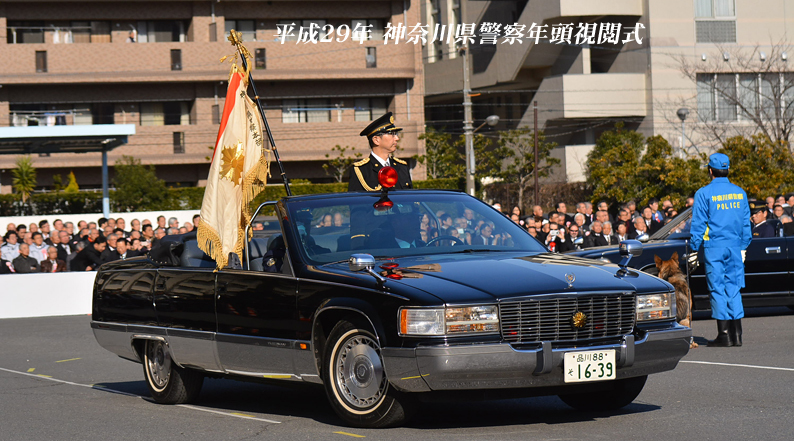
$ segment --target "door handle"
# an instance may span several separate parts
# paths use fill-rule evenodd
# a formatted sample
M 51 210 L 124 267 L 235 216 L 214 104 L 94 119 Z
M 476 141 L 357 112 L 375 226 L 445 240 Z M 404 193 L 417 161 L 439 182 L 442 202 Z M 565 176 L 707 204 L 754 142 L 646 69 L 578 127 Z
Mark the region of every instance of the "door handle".
M 777 247 L 766 247 L 765 250 L 766 254 L 777 254 L 781 253 L 781 247 L 779 246 Z

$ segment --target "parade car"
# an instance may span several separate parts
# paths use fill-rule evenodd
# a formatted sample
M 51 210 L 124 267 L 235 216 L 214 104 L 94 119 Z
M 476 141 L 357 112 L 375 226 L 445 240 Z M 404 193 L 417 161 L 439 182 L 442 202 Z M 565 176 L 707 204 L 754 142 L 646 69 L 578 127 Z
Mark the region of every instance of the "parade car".
M 785 236 L 783 225 L 777 220 L 770 220 L 776 229 L 774 237 L 754 237 L 746 251 L 745 268 L 745 288 L 741 290 L 744 307 L 775 306 L 787 306 L 794 309 L 794 296 L 791 290 L 791 280 L 792 256 L 789 251 L 794 249 L 794 236 Z M 657 276 L 654 256 L 658 256 L 663 260 L 667 260 L 677 253 L 681 270 L 687 277 L 693 297 L 693 309 L 706 310 L 710 308 L 707 284 L 702 256 L 692 250 L 689 244 L 692 212 L 690 208 L 681 213 L 658 231 L 645 240 L 643 255 L 631 261 L 629 267 Z M 609 262 L 617 263 L 621 258 L 618 246 L 604 246 L 567 253 L 567 254 Z
M 199 249 L 194 236 L 172 237 L 143 257 L 105 264 L 98 270 L 94 289 L 91 327 L 99 344 L 117 355 L 143 365 L 145 381 L 156 403 L 184 403 L 198 397 L 204 377 L 312 383 L 324 388 L 333 410 L 350 426 L 381 427 L 401 424 L 416 410 L 416 400 L 558 395 L 574 409 L 603 410 L 624 408 L 638 396 L 649 374 L 672 370 L 689 349 L 691 330 L 676 323 L 673 286 L 657 278 L 613 264 L 550 253 L 543 245 L 491 207 L 465 193 L 429 190 L 410 190 L 385 193 L 352 193 L 285 197 L 259 207 L 274 210 L 281 226 L 268 237 L 255 236 L 247 243 L 240 268 L 228 267 L 215 271 L 215 263 Z M 497 245 L 468 245 L 457 231 L 422 240 L 420 225 L 425 216 L 437 220 L 445 214 L 474 223 L 487 222 L 500 238 Z M 623 243 L 624 260 L 641 254 L 639 241 Z M 329 213 L 334 223 L 324 222 Z

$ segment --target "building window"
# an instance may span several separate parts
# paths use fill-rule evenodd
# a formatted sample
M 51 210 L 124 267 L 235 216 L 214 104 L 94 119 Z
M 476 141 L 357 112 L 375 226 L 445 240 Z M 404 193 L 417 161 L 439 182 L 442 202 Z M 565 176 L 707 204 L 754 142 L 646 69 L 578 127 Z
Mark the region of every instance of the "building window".
M 189 102 L 165 102 L 163 103 L 140 103 L 140 126 L 146 126 L 179 125 L 190 125 Z
M 35 65 L 37 73 L 47 73 L 47 51 L 35 51 Z
M 99 103 L 91 104 L 91 112 L 92 124 L 114 124 L 114 104 Z
M 212 124 L 216 124 L 214 125 L 220 124 L 220 105 L 216 104 L 212 106 Z
M 7 44 L 17 44 L 44 43 L 44 22 L 15 21 L 9 21 L 7 25 Z
M 256 48 L 255 51 L 255 69 L 266 69 L 266 52 L 265 48 Z
M 789 115 L 794 113 L 794 73 L 770 74 L 743 73 L 739 74 L 722 74 L 702 73 L 697 75 L 697 93 L 698 113 L 700 121 L 728 121 L 761 119 L 770 120 L 781 114 Z
M 355 121 L 371 121 L 383 115 L 387 112 L 386 98 L 357 98 L 355 101 L 355 107 L 354 111 L 355 115 Z
M 352 41 L 382 40 L 383 38 L 384 29 L 383 20 L 367 19 L 353 19 L 351 24 Z M 367 28 L 370 32 L 366 32 Z
M 136 28 L 139 43 L 170 42 L 183 42 L 187 41 L 185 29 L 187 29 L 186 22 L 177 20 L 160 20 L 158 21 L 139 21 Z
M 331 118 L 331 109 L 330 100 L 326 99 L 285 99 L 282 104 L 282 123 L 289 123 L 320 122 L 330 122 Z
M 217 40 L 217 24 L 215 23 L 210 23 L 209 28 L 209 41 L 212 42 L 216 42 Z
M 366 67 L 369 68 L 376 68 L 377 66 L 376 48 L 374 47 L 367 47 L 366 50 Z
M 171 52 L 171 70 L 173 71 L 177 71 L 182 70 L 181 50 L 179 49 L 172 49 Z
M 225 19 L 225 35 L 228 35 L 231 30 L 242 33 L 242 41 L 256 41 L 256 35 L 255 20 L 235 20 Z
M 735 0 L 695 0 L 695 7 L 696 29 L 696 43 L 731 43 L 736 42 L 736 23 Z
M 185 152 L 184 132 L 173 132 L 173 150 L 174 154 L 184 154 Z

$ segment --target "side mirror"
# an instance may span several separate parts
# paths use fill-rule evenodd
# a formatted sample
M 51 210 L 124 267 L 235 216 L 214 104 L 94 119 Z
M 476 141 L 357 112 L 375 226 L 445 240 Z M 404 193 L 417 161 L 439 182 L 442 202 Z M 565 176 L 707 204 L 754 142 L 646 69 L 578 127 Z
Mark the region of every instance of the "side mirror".
M 637 240 L 640 242 L 647 242 L 649 239 L 649 235 L 645 233 L 643 233 L 637 237 Z
M 352 254 L 348 262 L 350 270 L 356 272 L 367 270 L 370 270 L 375 267 L 375 260 L 373 256 L 369 254 Z
M 357 272 L 364 271 L 375 277 L 381 286 L 387 279 L 385 278 L 372 269 L 375 267 L 375 258 L 369 254 L 352 254 L 348 262 L 349 268 L 352 271 Z
M 620 243 L 619 248 L 619 253 L 622 258 L 618 265 L 620 268 L 619 275 L 623 276 L 628 273 L 627 267 L 632 257 L 638 257 L 642 254 L 643 248 L 642 243 L 636 240 L 625 240 Z

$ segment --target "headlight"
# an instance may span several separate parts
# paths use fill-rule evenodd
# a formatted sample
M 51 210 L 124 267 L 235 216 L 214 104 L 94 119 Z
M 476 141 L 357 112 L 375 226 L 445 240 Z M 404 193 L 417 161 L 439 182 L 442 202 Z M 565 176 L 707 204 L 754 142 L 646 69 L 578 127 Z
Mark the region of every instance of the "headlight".
M 499 331 L 498 307 L 494 305 L 489 306 L 455 307 L 431 309 L 413 309 L 409 308 L 401 309 L 399 316 L 400 321 L 399 327 L 401 335 L 426 336 L 455 335 L 469 333 L 494 333 Z
M 675 303 L 673 300 L 673 293 L 656 293 L 658 294 L 637 295 L 637 321 L 659 320 L 675 318 Z

